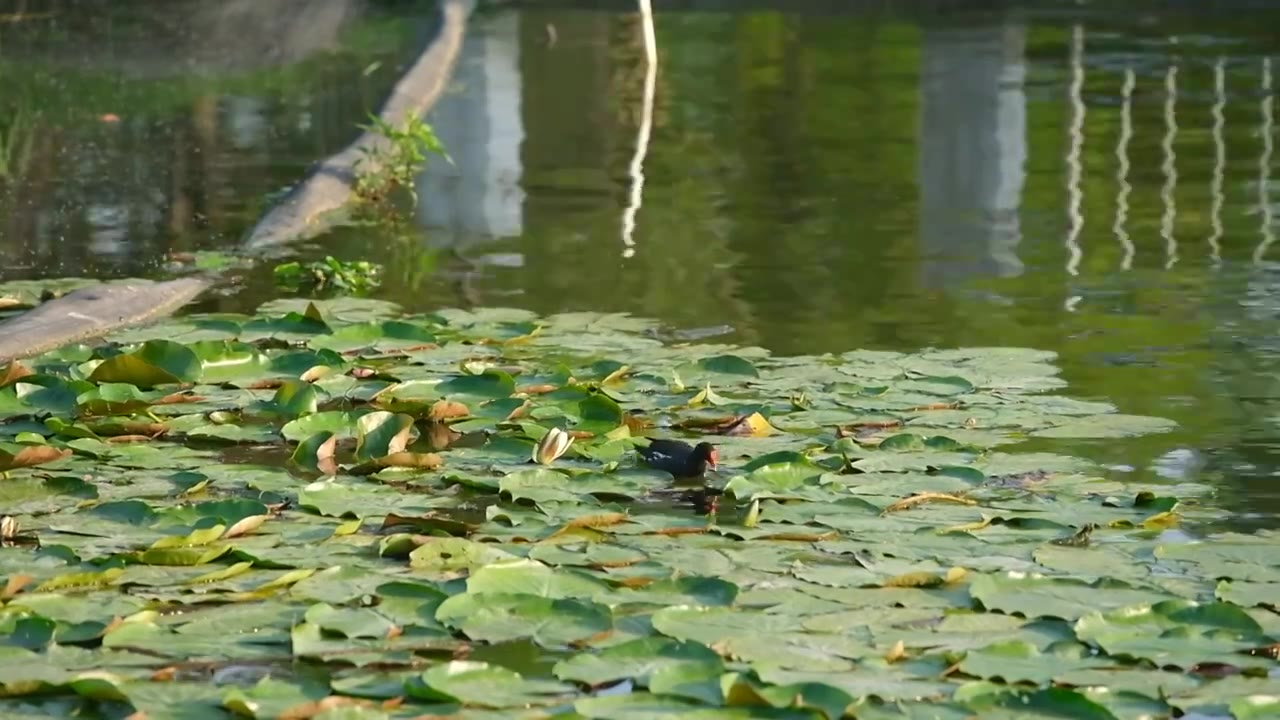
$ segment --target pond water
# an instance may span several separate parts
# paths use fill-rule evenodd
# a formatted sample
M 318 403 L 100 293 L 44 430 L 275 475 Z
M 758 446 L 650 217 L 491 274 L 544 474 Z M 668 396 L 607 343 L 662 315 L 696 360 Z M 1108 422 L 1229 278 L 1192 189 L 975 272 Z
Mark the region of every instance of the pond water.
M 1177 8 L 1048 10 L 1015 4 L 981 13 L 894 10 L 895 3 L 754 2 L 748 6 L 692 1 L 660 4 L 655 23 L 659 69 L 647 78 L 643 24 L 627 3 L 538 3 L 538 9 L 482 7 L 474 17 L 451 88 L 429 117 L 455 163 L 433 163 L 420 177 L 419 227 L 393 238 L 349 228 L 299 248 L 307 254 L 377 259 L 389 265 L 382 294 L 416 310 L 463 304 L 628 311 L 660 319 L 676 330 L 793 353 L 1005 344 L 1055 350 L 1076 397 L 1109 399 L 1126 412 L 1167 416 L 1182 424 L 1179 433 L 1072 447 L 1136 478 L 1212 477 L 1243 525 L 1280 525 L 1280 246 L 1280 173 L 1274 92 L 1280 56 L 1280 10 L 1185 11 Z M 0 278 L 155 275 L 166 252 L 234 248 L 274 195 L 301 177 L 309 164 L 346 144 L 430 32 L 433 19 L 417 2 L 112 3 L 8 17 L 0 32 Z M 273 294 L 265 272 L 237 293 L 202 303 L 202 309 L 247 309 Z

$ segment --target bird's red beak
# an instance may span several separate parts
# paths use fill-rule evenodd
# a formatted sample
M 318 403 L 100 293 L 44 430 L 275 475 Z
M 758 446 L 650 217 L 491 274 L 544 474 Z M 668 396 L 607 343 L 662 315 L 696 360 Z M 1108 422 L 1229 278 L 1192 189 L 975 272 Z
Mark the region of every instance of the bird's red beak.
M 714 470 L 717 469 L 718 463 L 718 452 L 714 450 L 710 454 L 708 460 L 710 469 Z

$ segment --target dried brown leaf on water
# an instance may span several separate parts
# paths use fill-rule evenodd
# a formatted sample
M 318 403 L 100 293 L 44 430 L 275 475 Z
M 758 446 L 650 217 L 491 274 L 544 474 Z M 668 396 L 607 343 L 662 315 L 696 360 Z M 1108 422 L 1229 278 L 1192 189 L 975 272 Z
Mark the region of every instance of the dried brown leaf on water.
M 158 437 L 168 432 L 168 426 L 164 423 L 127 420 L 123 421 L 105 421 L 88 423 L 89 430 L 102 437 L 142 435 L 151 438 Z M 210 416 L 210 420 L 216 424 L 225 424 L 214 421 Z
M 107 437 L 105 441 L 109 443 L 122 444 L 129 444 L 145 442 L 149 442 L 155 439 L 154 436 L 134 434 L 132 435 L 119 435 Z
M 709 528 L 703 527 L 687 527 L 684 526 L 680 527 L 660 528 L 643 533 L 649 535 L 675 536 L 699 534 L 705 534 L 709 532 Z
M 461 433 L 452 430 L 445 423 L 428 423 L 426 430 L 426 440 L 429 447 L 435 450 L 441 450 L 447 448 L 454 442 L 462 437 Z
M 290 457 L 290 461 L 299 467 L 312 472 L 317 472 L 327 476 L 336 475 L 339 469 L 335 456 L 338 437 L 330 432 L 322 432 L 315 435 L 301 443 Z
M 959 408 L 959 403 L 944 403 L 940 402 L 938 403 L 933 403 L 917 406 L 910 408 L 911 411 L 951 410 Z
M 369 475 L 386 468 L 404 468 L 428 470 L 433 470 L 443 466 L 443 458 L 435 453 L 417 453 L 400 450 L 350 468 L 349 472 L 353 475 L 361 476 Z M 318 465 L 325 461 L 319 460 Z
M 972 506 L 978 504 L 974 500 L 946 493 L 930 492 L 922 492 L 889 505 L 881 513 L 886 514 L 911 508 L 923 504 L 938 502 Z
M 530 402 L 526 400 L 526 401 L 514 409 L 506 416 L 505 421 L 509 422 L 523 417 L 527 415 L 532 406 Z
M 12 384 L 18 380 L 34 373 L 19 361 L 14 361 L 5 366 L 0 373 L 0 387 L 5 387 Z
M 875 420 L 850 423 L 842 425 L 836 427 L 836 437 L 840 438 L 856 436 L 864 436 L 877 430 L 884 429 L 901 427 L 903 424 L 901 420 Z
M 34 580 L 34 576 L 23 574 L 15 574 L 8 577 L 4 586 L 0 591 L 0 600 L 7 600 L 15 596 L 26 586 Z
M 433 453 L 418 453 L 401 451 L 389 454 L 373 462 L 382 467 L 392 467 L 426 469 L 437 469 L 445 463 L 440 455 Z
M 470 410 L 462 403 L 450 400 L 443 399 L 435 402 L 431 407 L 427 415 L 428 419 L 434 422 L 442 422 L 450 419 L 470 416 Z
M 169 682 L 175 679 L 180 669 L 176 666 L 171 665 L 154 671 L 149 677 L 149 680 L 153 682 Z M 139 712 L 126 716 L 126 720 L 145 720 L 146 717 L 144 713 Z
M 629 516 L 625 513 L 616 512 L 579 516 L 569 521 L 555 534 L 576 528 L 600 528 L 613 526 L 627 522 Z
M 648 586 L 656 582 L 652 577 L 638 576 L 623 577 L 612 581 L 618 586 L 628 588 L 639 588 Z
M 71 455 L 72 451 L 68 449 L 61 449 L 47 445 L 35 445 L 24 447 L 14 454 L 10 454 L 6 451 L 0 449 L 0 472 L 21 468 L 32 467 L 58 461 Z
M 153 402 L 154 405 L 160 405 L 183 404 L 203 402 L 206 398 L 195 394 L 189 391 L 180 391 L 164 396 Z
M 652 426 L 652 423 L 643 417 L 633 413 L 626 413 L 623 418 L 623 423 L 629 430 L 633 434 L 638 434 Z
M 627 522 L 627 516 L 626 512 L 601 512 L 597 515 L 583 515 L 578 518 L 574 518 L 563 526 L 567 528 L 607 528 L 613 525 L 620 525 Z
M 394 354 L 402 356 L 412 353 L 421 352 L 429 350 L 439 349 L 440 345 L 436 343 L 429 342 L 420 344 L 394 348 Z M 358 350 L 353 351 L 347 351 L 344 355 L 348 353 L 359 354 Z
M 327 440 L 318 447 L 316 458 L 316 468 L 322 473 L 327 476 L 335 476 L 339 469 L 336 459 L 336 454 L 337 436 L 335 435 Z

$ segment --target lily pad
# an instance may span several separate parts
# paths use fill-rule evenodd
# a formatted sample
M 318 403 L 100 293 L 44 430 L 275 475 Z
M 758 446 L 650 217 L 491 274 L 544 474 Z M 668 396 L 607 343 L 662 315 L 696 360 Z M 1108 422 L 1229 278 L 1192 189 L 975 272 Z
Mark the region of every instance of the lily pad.
M 409 315 L 390 302 L 343 300 L 272 302 L 253 315 L 197 314 L 44 355 L 0 371 L 0 636 L 0 709 L 13 714 L 367 718 L 419 717 L 783 718 L 1136 717 L 1191 713 L 1259 717 L 1270 711 L 1275 667 L 1274 560 L 1280 534 L 1203 532 L 1226 516 L 1203 481 L 1146 485 L 1072 455 L 1071 439 L 1163 431 L 1168 421 L 1123 415 L 1108 401 L 1067 397 L 1052 354 L 1030 349 L 988 348 L 784 357 L 729 344 L 666 344 L 658 322 L 611 313 L 571 313 L 544 319 L 526 310 L 478 308 Z M 702 478 L 675 479 L 636 460 L 643 437 L 676 437 L 717 446 L 719 467 Z
M 420 676 L 420 684 L 409 683 L 406 687 L 415 696 L 431 700 L 456 702 L 466 705 L 491 708 L 526 707 L 532 705 L 550 705 L 572 692 L 573 688 L 559 683 L 526 679 L 514 671 L 480 662 L 454 661 L 428 669 Z

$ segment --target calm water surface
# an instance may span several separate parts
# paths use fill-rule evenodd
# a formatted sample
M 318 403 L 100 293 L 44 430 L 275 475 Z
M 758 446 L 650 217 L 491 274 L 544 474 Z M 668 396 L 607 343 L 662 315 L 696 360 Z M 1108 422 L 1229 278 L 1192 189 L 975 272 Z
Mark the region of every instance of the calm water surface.
M 985 345 L 1030 346 L 1058 351 L 1073 395 L 1114 401 L 1126 412 L 1164 415 L 1183 423 L 1176 435 L 1070 446 L 1138 479 L 1212 477 L 1243 524 L 1280 526 L 1280 153 L 1276 153 L 1280 10 L 1216 12 L 1009 8 L 979 14 L 896 9 L 917 3 L 756 3 L 734 12 L 691 0 L 669 5 L 655 17 L 659 70 L 648 78 L 642 19 L 624 11 L 542 3 L 537 10 L 483 8 L 474 20 L 451 89 L 429 117 L 454 158 L 422 173 L 417 226 L 393 238 L 342 229 L 301 250 L 388 261 L 387 296 L 416 309 L 469 303 L 559 310 L 625 310 L 783 353 Z M 343 0 L 54 4 L 0 24 L 0 278 L 153 275 L 165 252 L 234 247 L 271 199 L 317 159 L 343 146 L 432 32 L 433 17 L 416 3 Z M 270 295 L 270 286 L 251 284 L 240 293 L 205 303 L 204 308 L 247 309 Z

